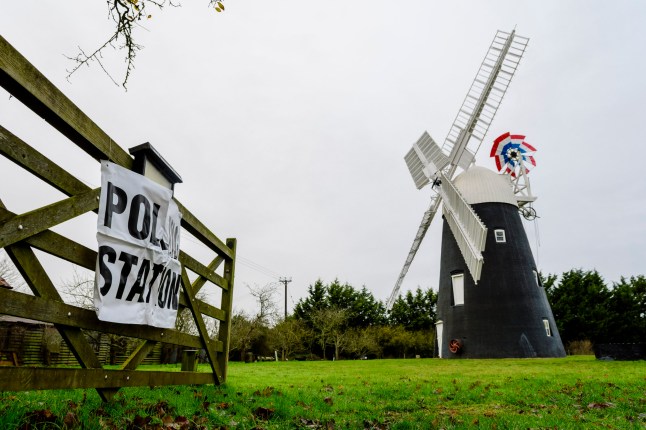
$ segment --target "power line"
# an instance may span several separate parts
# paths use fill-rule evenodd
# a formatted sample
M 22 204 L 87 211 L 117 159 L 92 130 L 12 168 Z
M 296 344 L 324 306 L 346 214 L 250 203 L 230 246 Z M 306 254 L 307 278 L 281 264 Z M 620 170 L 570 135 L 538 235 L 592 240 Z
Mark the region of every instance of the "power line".
M 236 255 L 236 261 L 245 266 L 248 267 L 273 279 L 279 279 L 281 275 L 249 259 Z
M 236 262 L 258 272 L 266 276 L 275 280 L 277 280 L 281 277 L 278 273 L 255 262 L 238 254 L 236 256 Z M 191 242 L 198 245 L 204 245 L 202 242 L 188 234 L 182 234 L 182 239 L 180 240 Z

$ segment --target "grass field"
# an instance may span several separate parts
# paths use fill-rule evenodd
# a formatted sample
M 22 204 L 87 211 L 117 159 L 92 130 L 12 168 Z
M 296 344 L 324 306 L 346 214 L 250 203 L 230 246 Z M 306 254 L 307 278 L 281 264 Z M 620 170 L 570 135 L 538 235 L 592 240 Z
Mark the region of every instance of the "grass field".
M 646 429 L 646 362 L 599 361 L 590 356 L 576 356 L 562 359 L 449 360 L 427 359 L 357 361 L 231 363 L 227 383 L 224 387 L 199 386 L 123 389 L 113 403 L 103 405 L 94 390 L 6 393 L 0 394 L 0 428 L 46 428 L 161 429 L 165 428 L 252 429 L 429 429 L 433 428 L 552 429 L 608 428 L 629 429 Z

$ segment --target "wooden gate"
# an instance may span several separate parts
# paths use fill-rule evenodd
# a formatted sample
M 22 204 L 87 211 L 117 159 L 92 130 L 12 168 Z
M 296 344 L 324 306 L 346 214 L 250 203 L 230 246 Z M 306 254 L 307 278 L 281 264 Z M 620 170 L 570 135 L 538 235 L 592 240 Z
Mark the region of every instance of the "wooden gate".
M 4 248 L 32 291 L 34 296 L 0 288 L 0 314 L 40 321 L 54 325 L 78 361 L 80 368 L 22 367 L 0 367 L 0 391 L 82 388 L 96 388 L 103 400 L 110 400 L 120 387 L 221 383 L 226 380 L 227 370 L 235 261 L 236 239 L 227 239 L 225 244 L 179 202 L 183 229 L 207 247 L 212 254 L 204 264 L 182 251 L 179 258 L 182 265 L 182 287 L 179 310 L 188 309 L 194 320 L 199 335 L 195 336 L 169 329 L 162 329 L 149 326 L 108 323 L 98 320 L 94 311 L 66 304 L 34 250 L 39 250 L 94 272 L 98 252 L 50 230 L 54 226 L 98 208 L 100 188 L 92 189 L 6 129 L 0 123 L 0 154 L 51 186 L 65 194 L 68 198 L 23 214 L 12 213 L 0 200 L 0 248 Z M 107 159 L 126 168 L 132 168 L 133 159 L 0 35 L 0 85 L 95 160 Z M 204 349 L 212 372 L 136 371 L 138 367 L 159 341 L 195 350 Z M 95 351 L 84 334 L 88 330 L 139 339 L 138 345 L 119 369 L 104 369 Z M 211 291 L 221 298 L 219 309 L 195 297 L 201 291 L 207 293 Z M 204 315 L 219 321 L 218 338 L 209 338 Z M 6 177 L 1 179 L 4 188 L 8 182 Z

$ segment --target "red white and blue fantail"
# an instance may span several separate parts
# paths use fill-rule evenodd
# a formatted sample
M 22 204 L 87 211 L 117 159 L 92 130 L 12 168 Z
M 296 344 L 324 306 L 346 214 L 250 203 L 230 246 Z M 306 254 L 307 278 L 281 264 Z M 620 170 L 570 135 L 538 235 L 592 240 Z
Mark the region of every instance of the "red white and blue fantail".
M 526 174 L 530 171 L 529 165 L 536 166 L 536 162 L 532 154 L 537 150 L 525 141 L 525 135 L 513 135 L 507 132 L 496 139 L 491 150 L 490 156 L 494 158 L 498 171 L 508 174 L 515 177 L 519 168 L 524 167 Z

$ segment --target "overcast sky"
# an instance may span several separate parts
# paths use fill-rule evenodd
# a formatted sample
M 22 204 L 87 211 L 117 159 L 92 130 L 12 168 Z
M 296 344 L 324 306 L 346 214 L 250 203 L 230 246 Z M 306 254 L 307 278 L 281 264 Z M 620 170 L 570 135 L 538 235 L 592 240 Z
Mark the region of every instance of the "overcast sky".
M 88 52 L 103 42 L 113 29 L 103 0 L 75 2 L 20 0 L 0 5 L 0 33 L 124 149 L 150 141 L 184 179 L 176 188 L 176 197 L 221 238 L 238 238 L 235 308 L 252 310 L 246 285 L 266 285 L 281 276 L 291 277 L 288 302 L 290 310 L 318 277 L 329 283 L 335 278 L 359 288 L 364 285 L 383 301 L 392 290 L 432 193 L 429 189 L 417 191 L 402 158 L 425 129 L 442 143 L 497 29 L 531 38 L 527 51 L 477 157 L 477 164 L 494 169 L 488 154 L 493 139 L 507 131 L 523 135 L 536 149 L 537 168 L 531 172 L 532 190 L 539 197 L 534 206 L 541 218 L 525 225 L 540 271 L 559 274 L 572 268 L 597 269 L 609 284 L 624 276 L 645 274 L 646 192 L 643 161 L 646 112 L 646 1 L 405 1 L 358 0 L 341 2 L 226 0 L 226 13 L 216 14 L 205 0 L 184 1 L 181 8 L 168 7 L 137 28 L 137 40 L 142 46 L 127 92 L 113 84 L 98 66 L 82 69 L 69 80 L 65 79 L 78 45 Z M 96 188 L 100 185 L 100 166 L 40 119 L 0 89 L 0 124 Z M 23 212 L 64 198 L 1 157 L 0 199 L 14 212 Z M 438 288 L 440 222 L 434 222 L 403 284 L 402 293 L 417 286 Z M 96 216 L 89 214 L 57 229 L 96 249 Z M 119 82 L 124 72 L 122 53 L 108 52 L 103 62 Z M 55 281 L 64 281 L 70 270 L 57 262 L 46 263 L 60 271 Z

